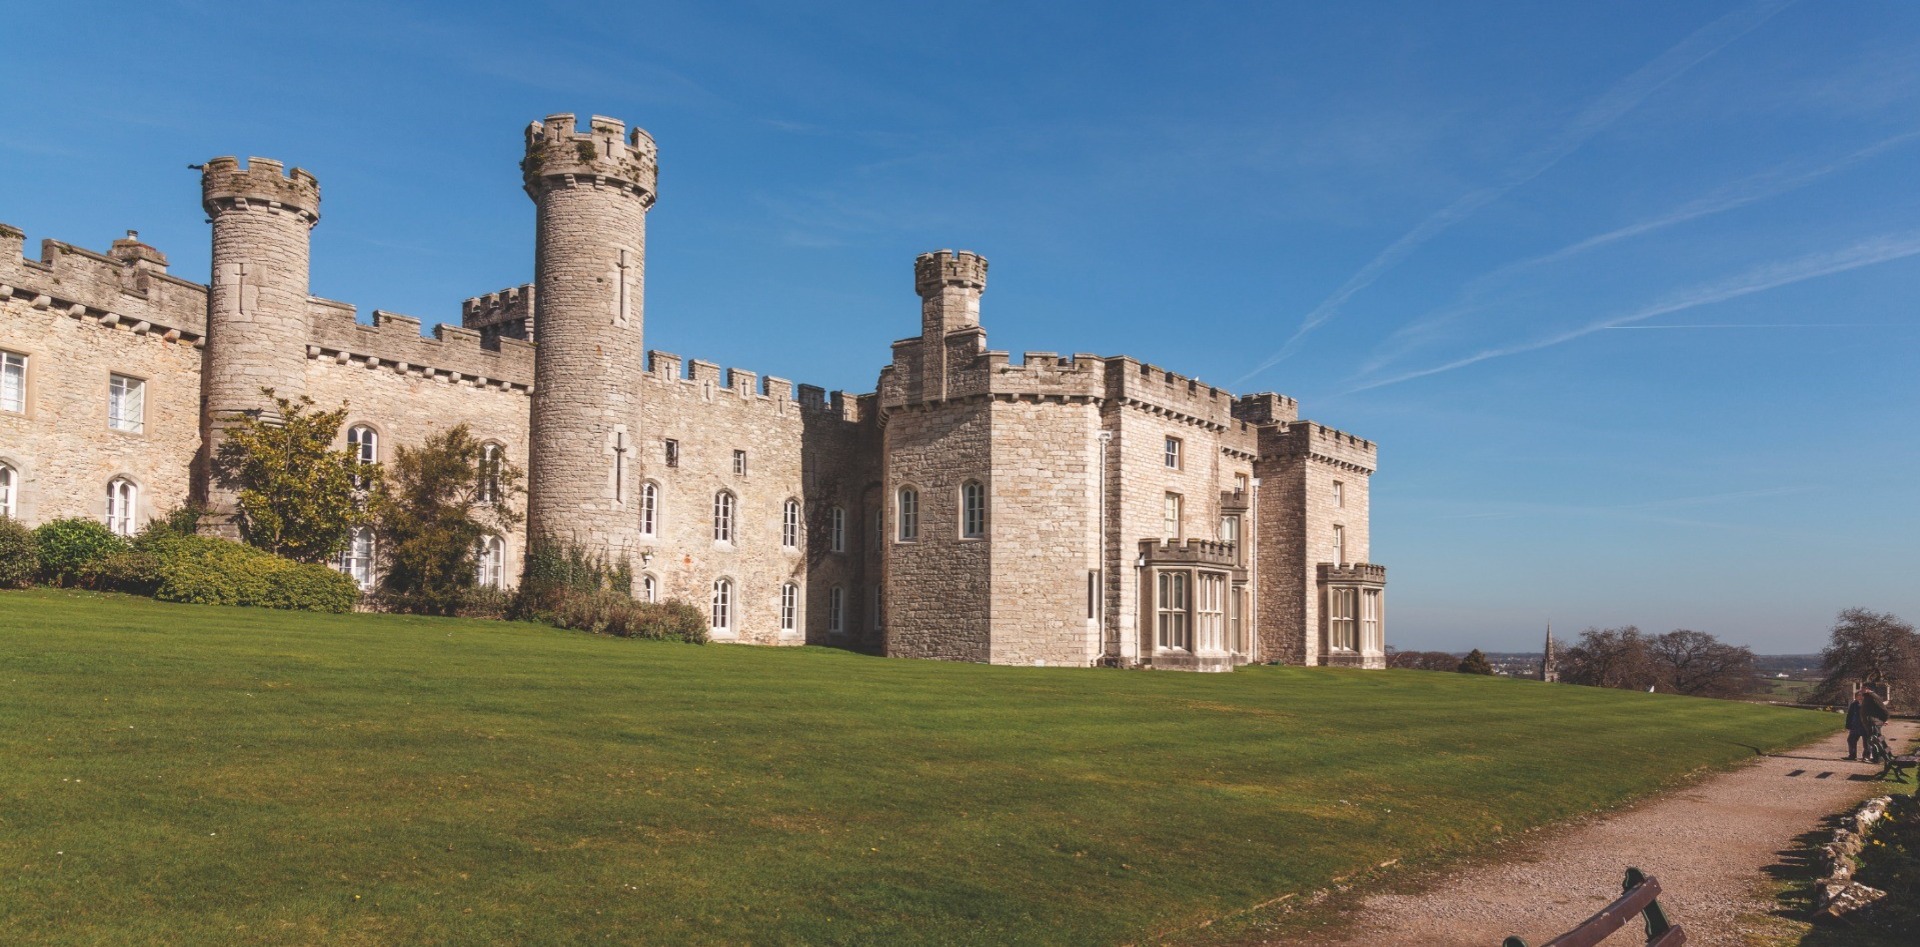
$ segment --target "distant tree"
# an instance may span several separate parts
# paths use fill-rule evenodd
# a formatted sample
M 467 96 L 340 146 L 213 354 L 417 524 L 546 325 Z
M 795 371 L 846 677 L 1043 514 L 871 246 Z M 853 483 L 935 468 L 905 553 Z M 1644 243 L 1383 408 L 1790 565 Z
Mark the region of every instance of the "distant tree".
M 1388 666 L 1394 668 L 1452 672 L 1458 669 L 1460 658 L 1450 653 L 1434 651 L 1397 651 L 1388 654 Z
M 1651 639 L 1633 625 L 1615 629 L 1590 628 L 1583 632 L 1578 643 L 1562 651 L 1558 664 L 1561 682 L 1565 683 L 1625 689 L 1646 690 L 1659 684 L 1660 674 L 1650 651 Z
M 1489 675 L 1494 675 L 1494 669 L 1482 651 L 1476 648 L 1470 651 L 1468 655 L 1457 663 L 1456 669 L 1458 673 Z
M 1758 685 L 1755 657 L 1750 648 L 1725 644 L 1712 634 L 1684 629 L 1677 629 L 1653 638 L 1647 644 L 1648 655 L 1654 664 L 1661 689 L 1692 696 L 1735 698 L 1752 692 Z
M 496 456 L 492 458 L 464 423 L 431 436 L 419 448 L 398 447 L 386 478 L 379 484 L 371 506 L 382 564 L 381 591 L 393 605 L 406 610 L 436 614 L 452 614 L 466 602 L 477 577 L 479 546 L 485 538 L 502 536 L 522 520 L 512 501 L 522 492 L 520 470 Z
M 313 399 L 303 395 L 296 400 L 279 397 L 271 387 L 260 391 L 275 403 L 279 418 L 241 414 L 229 424 L 214 460 L 214 477 L 237 492 L 237 527 L 248 544 L 300 562 L 319 563 L 334 557 L 345 546 L 352 527 L 362 520 L 359 485 L 378 475 L 376 466 L 361 463 L 352 451 L 333 447 L 347 410 L 315 411 Z
M 1830 702 L 1843 701 L 1850 696 L 1853 684 L 1866 681 L 1884 682 L 1895 687 L 1896 700 L 1920 687 L 1920 642 L 1913 625 L 1890 613 L 1876 613 L 1863 608 L 1850 608 L 1840 613 L 1830 635 L 1830 643 L 1822 652 L 1822 669 L 1825 675 L 1815 699 Z

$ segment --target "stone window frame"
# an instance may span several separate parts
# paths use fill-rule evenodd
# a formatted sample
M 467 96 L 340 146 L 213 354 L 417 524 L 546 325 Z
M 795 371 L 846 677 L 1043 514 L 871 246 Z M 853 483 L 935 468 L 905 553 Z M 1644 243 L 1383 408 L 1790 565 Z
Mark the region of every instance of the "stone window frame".
M 643 479 L 640 488 L 638 513 L 639 517 L 639 531 L 641 536 L 654 539 L 659 533 L 662 486 L 657 481 L 650 479 Z
M 1184 538 L 1184 495 L 1171 491 L 1165 491 L 1163 503 L 1163 534 L 1162 539 L 1164 543 L 1180 543 Z
M 895 519 L 897 526 L 895 540 L 902 543 L 911 543 L 918 542 L 920 537 L 920 492 L 917 487 L 911 484 L 904 484 L 895 491 Z
M 1332 524 L 1331 551 L 1331 560 L 1335 566 L 1342 566 L 1348 564 L 1345 555 L 1345 528 L 1343 524 Z
M 377 581 L 377 537 L 371 526 L 363 525 L 349 529 L 347 544 L 341 551 L 333 566 L 335 570 L 352 578 L 361 592 L 372 591 Z
M 1165 468 L 1173 470 L 1184 470 L 1184 443 L 1182 438 L 1172 435 L 1166 435 L 1164 441 L 1164 453 L 1163 457 Z
M 33 358 L 31 354 L 14 350 L 0 350 L 0 411 L 25 415 L 31 402 L 30 389 Z M 7 381 L 18 378 L 10 387 Z M 12 403 L 8 403 L 10 393 Z
M 506 561 L 506 552 L 504 539 L 496 534 L 481 538 L 477 552 L 476 586 L 483 588 L 505 589 Z
M 963 541 L 980 541 L 988 538 L 990 527 L 990 507 L 984 482 L 977 479 L 968 479 L 959 486 L 958 508 L 959 512 L 959 538 Z
M 1327 647 L 1330 652 L 1357 653 L 1361 650 L 1359 613 L 1360 589 L 1356 586 L 1339 585 L 1327 587 Z
M 738 496 L 733 491 L 723 488 L 715 492 L 713 507 L 713 540 L 715 544 L 737 545 L 739 502 Z
M 790 551 L 799 550 L 802 536 L 802 505 L 798 498 L 790 497 L 783 502 L 781 533 L 781 544 L 783 549 Z
M 114 432 L 136 436 L 145 436 L 145 411 L 148 380 L 142 377 L 112 370 L 109 374 L 108 427 Z M 128 412 L 127 404 L 130 399 L 134 402 L 133 417 L 130 421 L 126 416 Z
M 1344 482 L 1340 480 L 1335 480 L 1331 482 L 1331 497 L 1334 508 L 1344 508 Z
M 18 513 L 20 492 L 24 479 L 19 466 L 8 459 L 0 458 L 0 518 L 19 519 Z
M 1192 602 L 1193 647 L 1196 654 L 1220 654 L 1228 652 L 1227 628 L 1227 602 L 1229 578 L 1224 572 L 1198 571 L 1194 574 Z
M 846 551 L 846 531 L 847 519 L 845 506 L 835 504 L 828 509 L 828 544 L 830 552 L 843 555 Z
M 376 464 L 380 462 L 380 447 L 384 438 L 379 427 L 371 422 L 363 421 L 357 421 L 349 423 L 345 436 L 346 447 L 356 460 L 363 464 Z M 354 477 L 353 484 L 354 488 L 365 490 L 369 485 L 369 479 L 365 477 Z
M 828 603 L 828 634 L 834 636 L 842 636 L 846 635 L 846 591 L 844 585 L 836 584 L 829 588 Z
M 789 581 L 782 584 L 781 591 L 780 618 L 779 632 L 784 635 L 793 635 L 798 633 L 798 617 L 800 609 L 799 587 L 797 583 Z
M 109 530 L 119 536 L 130 538 L 136 534 L 141 488 L 135 479 L 125 474 L 117 474 L 107 482 L 104 506 L 104 518 Z
M 745 477 L 748 473 L 747 451 L 743 449 L 734 449 L 733 454 L 732 465 L 733 475 Z
M 1363 650 L 1373 642 L 1381 640 L 1379 632 L 1383 590 L 1376 588 L 1361 588 L 1360 596 L 1359 642 Z
M 710 604 L 709 629 L 711 634 L 719 636 L 730 636 L 736 633 L 738 619 L 736 585 L 731 577 L 722 575 L 714 580 Z
M 653 603 L 658 601 L 658 577 L 650 573 L 641 573 L 641 601 Z
M 1192 575 L 1189 570 L 1171 569 L 1155 571 L 1153 588 L 1154 648 L 1156 652 L 1192 653 Z
M 883 591 L 881 585 L 875 584 L 872 590 L 871 602 L 872 618 L 872 631 L 879 632 L 883 631 L 884 627 Z
M 680 445 L 678 440 L 673 438 L 663 438 L 663 458 L 665 467 L 676 468 L 680 466 Z
M 503 495 L 501 477 L 506 455 L 506 446 L 502 441 L 488 438 L 481 443 L 479 503 L 490 505 L 499 503 Z

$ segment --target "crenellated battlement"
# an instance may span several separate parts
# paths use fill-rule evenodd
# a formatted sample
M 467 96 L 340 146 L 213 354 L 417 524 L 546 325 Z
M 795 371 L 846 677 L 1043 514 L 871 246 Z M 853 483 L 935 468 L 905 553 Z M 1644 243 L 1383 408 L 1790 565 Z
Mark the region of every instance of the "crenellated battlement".
M 465 300 L 462 304 L 462 326 L 480 332 L 489 343 L 502 338 L 530 341 L 534 338 L 535 287 L 529 283 Z
M 1260 428 L 1260 457 L 1301 456 L 1370 474 L 1377 468 L 1377 447 L 1372 441 L 1308 420 L 1301 420 L 1284 424 Z
M 840 391 L 831 392 L 814 385 L 796 385 L 790 380 L 776 376 L 762 376 L 755 372 L 697 359 L 687 360 L 676 354 L 650 349 L 647 353 L 645 381 L 677 395 L 711 402 L 728 399 L 762 404 L 781 414 L 802 409 L 855 419 L 856 396 Z
M 1053 352 L 1025 352 L 1019 364 L 1012 363 L 1009 352 L 989 351 L 977 357 L 974 363 L 962 370 L 959 387 L 962 391 L 968 388 L 968 375 L 984 373 L 986 392 L 998 396 L 1054 398 L 1065 397 L 1099 400 L 1105 392 L 1105 363 L 1096 356 L 1082 354 L 1064 358 Z
M 355 306 L 312 297 L 307 308 L 311 327 L 307 357 L 330 359 L 339 363 L 483 387 L 501 387 L 530 392 L 534 381 L 532 344 L 514 339 L 487 339 L 481 331 L 444 323 L 435 326 L 431 337 L 421 334 L 422 321 L 416 317 L 374 309 L 371 325 L 357 321 Z
M 1271 392 L 1262 392 L 1242 396 L 1235 401 L 1232 407 L 1234 417 L 1249 423 L 1259 425 L 1291 422 L 1298 419 L 1298 403 L 1296 399 Z
M 984 257 L 971 251 L 944 249 L 921 254 L 915 260 L 915 291 L 924 298 L 946 286 L 956 286 L 984 292 L 987 277 L 988 263 Z
M 1234 413 L 1235 398 L 1231 393 L 1188 377 L 1147 364 L 1126 356 L 1107 357 L 1107 396 L 1135 408 L 1174 417 L 1221 431 L 1247 427 Z
M 130 231 L 129 238 L 115 242 L 112 250 L 104 254 L 52 239 L 43 240 L 38 261 L 24 257 L 25 234 L 17 228 L 0 223 L 0 299 L 22 298 L 37 308 L 179 341 L 200 345 L 206 334 L 207 287 L 166 273 L 166 255 L 145 244 Z
M 244 167 L 236 157 L 224 156 L 211 159 L 202 166 L 203 207 L 211 217 L 228 211 L 258 209 L 296 214 L 311 226 L 319 220 L 320 188 L 316 177 L 304 169 L 297 167 L 287 170 L 281 161 L 251 156 Z
M 611 187 L 629 192 L 650 206 L 657 195 L 657 146 L 650 135 L 638 127 L 628 130 L 621 120 L 592 115 L 586 130 L 577 131 L 575 115 L 563 112 L 529 124 L 525 133 L 525 155 L 521 165 L 525 190 L 537 200 L 541 192 L 552 187 L 596 186 Z
M 1317 580 L 1324 584 L 1331 583 L 1373 585 L 1384 585 L 1386 578 L 1386 566 L 1374 563 L 1357 562 L 1340 564 L 1328 563 L 1317 563 Z

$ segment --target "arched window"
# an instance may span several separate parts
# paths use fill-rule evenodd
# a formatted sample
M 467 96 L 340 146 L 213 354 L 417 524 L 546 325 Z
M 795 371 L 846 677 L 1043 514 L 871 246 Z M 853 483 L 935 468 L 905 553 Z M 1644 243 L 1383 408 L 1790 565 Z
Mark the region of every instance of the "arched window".
M 365 425 L 355 425 L 349 429 L 347 436 L 349 450 L 355 460 L 363 464 L 373 464 L 378 462 L 378 433 L 372 428 Z M 354 482 L 355 487 L 364 489 L 368 484 L 367 477 L 355 477 Z
M 482 445 L 480 477 L 480 501 L 484 503 L 496 503 L 500 501 L 502 490 L 501 480 L 503 460 L 503 450 L 500 444 L 489 442 Z
M 135 518 L 138 499 L 138 487 L 127 478 L 115 478 L 107 485 L 106 508 L 106 523 L 115 534 L 129 537 L 135 534 Z
M 654 482 L 647 481 L 642 484 L 640 498 L 640 533 L 645 536 L 656 536 L 658 529 L 659 488 Z
M 844 508 L 835 505 L 829 511 L 829 548 L 831 552 L 840 553 L 845 552 L 846 544 L 846 514 Z
M 712 604 L 710 623 L 710 630 L 715 633 L 730 633 L 733 627 L 733 588 L 730 579 L 722 578 L 715 581 L 713 585 Z
M 658 601 L 658 587 L 656 578 L 652 575 L 648 574 L 642 576 L 641 589 L 641 600 L 650 603 Z
M 897 517 L 899 540 L 905 542 L 917 541 L 918 536 L 918 513 L 919 499 L 917 491 L 911 487 L 902 487 L 898 493 Z
M 828 630 L 831 635 L 842 635 L 846 632 L 845 619 L 845 592 L 842 586 L 834 586 L 829 590 L 828 613 Z
M 348 545 L 341 555 L 339 570 L 352 578 L 363 591 L 372 590 L 375 581 L 374 560 L 374 532 L 369 526 L 355 527 L 350 533 Z
M 799 543 L 801 516 L 801 506 L 797 500 L 789 499 L 784 503 L 782 523 L 782 546 L 789 549 L 798 548 Z
M 796 584 L 789 582 L 782 586 L 780 613 L 780 629 L 782 633 L 795 633 L 797 629 L 797 622 L 799 591 Z
M 10 466 L 0 462 L 0 517 L 17 518 L 17 495 L 19 487 L 19 474 Z
M 482 538 L 479 548 L 477 582 L 481 587 L 498 589 L 504 587 L 505 571 L 505 543 L 498 535 Z
M 986 533 L 987 520 L 986 497 L 984 485 L 977 481 L 967 481 L 961 487 L 961 538 L 983 538 Z
M 715 493 L 713 519 L 713 541 L 730 543 L 734 541 L 734 531 L 735 497 L 731 492 L 723 490 Z

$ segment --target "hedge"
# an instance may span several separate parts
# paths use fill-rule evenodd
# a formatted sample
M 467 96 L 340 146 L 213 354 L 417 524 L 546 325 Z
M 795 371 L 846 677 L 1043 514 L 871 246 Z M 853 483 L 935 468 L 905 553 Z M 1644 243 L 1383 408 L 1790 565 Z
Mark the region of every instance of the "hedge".
M 143 539 L 141 552 L 152 557 L 157 567 L 154 597 L 160 600 L 196 604 L 249 606 L 340 613 L 351 611 L 360 593 L 354 579 L 322 565 L 298 563 L 240 543 L 212 537 L 163 534 Z
M 0 589 L 14 589 L 30 587 L 35 581 L 41 568 L 38 544 L 32 530 L 10 517 L 0 515 Z
M 49 521 L 36 528 L 33 533 L 39 556 L 39 574 L 45 581 L 64 586 L 81 584 L 89 570 L 96 567 L 111 555 L 128 551 L 130 544 L 99 521 L 76 518 Z

